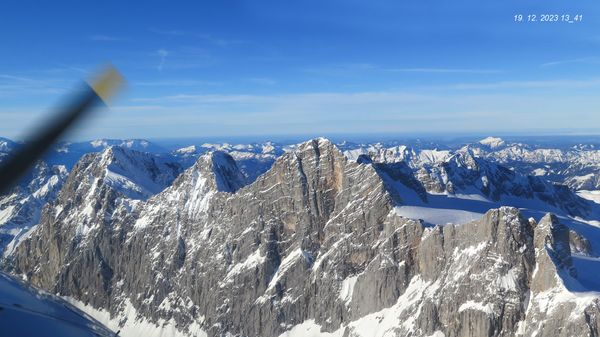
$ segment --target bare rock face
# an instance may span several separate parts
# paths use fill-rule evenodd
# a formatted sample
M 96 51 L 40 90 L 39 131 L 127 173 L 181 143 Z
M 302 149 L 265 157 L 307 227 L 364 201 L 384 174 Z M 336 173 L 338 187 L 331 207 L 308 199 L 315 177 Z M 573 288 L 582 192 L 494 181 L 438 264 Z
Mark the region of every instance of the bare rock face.
M 8 262 L 14 265 L 26 264 L 35 267 L 36 273 L 31 274 L 31 282 L 60 293 L 71 293 L 73 297 L 89 302 L 96 306 L 105 306 L 111 298 L 95 296 L 96 293 L 112 293 L 114 271 L 113 256 L 127 229 L 115 220 L 127 217 L 140 201 L 128 197 L 144 198 L 151 191 L 171 183 L 180 170 L 176 164 L 163 163 L 148 154 L 116 147 L 111 147 L 102 152 L 85 155 L 71 171 L 55 201 L 43 209 L 39 227 L 28 240 L 24 241 Z M 85 291 L 79 284 L 88 284 Z M 56 279 L 60 274 L 60 282 Z
M 524 317 L 522 309 L 525 305 L 528 280 L 533 268 L 533 228 L 520 215 L 516 209 L 504 208 L 490 211 L 479 221 L 463 225 L 451 225 L 443 227 L 423 228 L 420 223 L 399 218 L 388 220 L 395 233 L 387 239 L 383 234 L 379 242 L 396 242 L 403 243 L 401 251 L 407 251 L 405 257 L 395 264 L 401 271 L 395 278 L 398 298 L 390 303 L 372 309 L 377 313 L 368 316 L 358 315 L 357 319 L 342 327 L 349 336 L 367 336 L 370 332 L 363 327 L 380 315 L 384 321 L 393 320 L 387 331 L 397 336 L 428 336 L 441 331 L 447 336 L 513 336 L 518 322 Z M 360 292 L 373 286 L 371 282 L 361 283 L 372 277 L 371 266 L 392 268 L 389 260 L 384 263 L 377 261 L 388 255 L 383 252 L 379 252 L 384 257 L 373 260 L 367 269 L 361 273 L 355 286 L 352 309 L 362 308 Z
M 390 179 L 401 181 L 426 197 L 409 167 L 373 164 L 369 161 L 350 161 L 327 139 L 314 139 L 281 156 L 268 171 L 249 184 L 230 155 L 220 152 L 204 154 L 163 191 L 145 200 L 134 200 L 103 178 L 106 165 L 98 165 L 98 156 L 85 156 L 74 169 L 55 203 L 44 211 L 39 229 L 16 250 L 12 270 L 51 292 L 71 297 L 112 314 L 114 318 L 127 325 L 124 309 L 133 307 L 138 315 L 158 325 L 169 321 L 186 334 L 199 325 L 209 336 L 277 336 L 287 333 L 300 335 L 308 328 L 335 336 L 534 336 L 594 336 L 598 326 L 598 303 L 595 297 L 576 297 L 566 285 L 577 284 L 578 276 L 572 260 L 571 246 L 591 254 L 590 243 L 549 215 L 537 223 L 524 219 L 517 208 L 504 207 L 488 211 L 482 219 L 462 225 L 426 226 L 420 221 L 401 217 L 393 209 L 403 198 L 391 185 Z M 465 160 L 464 165 L 481 166 L 481 162 Z
M 571 252 L 574 252 L 581 255 L 588 256 L 593 255 L 593 250 L 591 244 L 588 239 L 573 230 L 569 230 L 569 243 Z
M 598 331 L 600 303 L 597 297 L 586 292 L 577 279 L 577 271 L 573 265 L 570 246 L 570 232 L 568 228 L 559 222 L 555 216 L 547 214 L 535 228 L 534 235 L 535 258 L 536 262 L 535 269 L 531 277 L 529 297 L 525 320 L 521 323 L 517 331 L 520 335 L 527 336 L 539 335 L 544 336 L 597 336 Z
M 541 292 L 557 286 L 561 283 L 558 272 L 563 271 L 576 278 L 577 273 L 572 264 L 569 235 L 569 229 L 564 225 L 559 223 L 555 215 L 547 214 L 536 227 L 535 236 L 535 245 L 538 249 L 538 255 L 537 257 L 539 269 L 533 281 L 534 290 Z

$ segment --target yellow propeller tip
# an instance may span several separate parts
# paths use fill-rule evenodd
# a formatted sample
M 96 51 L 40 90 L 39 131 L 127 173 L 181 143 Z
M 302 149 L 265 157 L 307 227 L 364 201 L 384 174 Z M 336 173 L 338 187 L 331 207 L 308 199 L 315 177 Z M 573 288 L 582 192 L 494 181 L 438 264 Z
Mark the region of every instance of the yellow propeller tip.
M 125 81 L 123 77 L 115 67 L 111 65 L 109 65 L 92 80 L 89 83 L 91 87 L 98 96 L 107 104 L 125 84 Z

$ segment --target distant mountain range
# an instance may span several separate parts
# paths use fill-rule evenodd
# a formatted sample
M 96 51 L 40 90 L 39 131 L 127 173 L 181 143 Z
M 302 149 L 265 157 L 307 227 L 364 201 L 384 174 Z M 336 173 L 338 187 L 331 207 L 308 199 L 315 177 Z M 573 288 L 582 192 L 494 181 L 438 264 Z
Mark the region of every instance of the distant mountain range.
M 419 142 L 403 145 L 393 141 L 360 144 L 319 138 L 296 144 L 265 143 L 243 144 L 202 143 L 170 148 L 142 140 L 106 140 L 58 144 L 10 193 L 0 197 L 0 246 L 3 268 L 52 293 L 59 294 L 124 336 L 392 336 L 596 336 L 600 330 L 600 204 L 593 201 L 600 190 L 600 152 L 593 143 L 551 147 L 489 137 L 476 142 L 457 144 Z M 0 138 L 0 162 L 21 144 Z

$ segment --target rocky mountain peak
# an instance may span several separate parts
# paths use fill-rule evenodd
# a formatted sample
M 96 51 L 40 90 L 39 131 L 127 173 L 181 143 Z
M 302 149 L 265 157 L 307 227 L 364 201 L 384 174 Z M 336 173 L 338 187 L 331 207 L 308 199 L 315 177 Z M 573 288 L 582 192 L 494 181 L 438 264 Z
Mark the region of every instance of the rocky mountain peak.
M 153 219 L 161 212 L 165 205 L 178 211 L 188 219 L 197 219 L 206 213 L 213 197 L 220 192 L 233 193 L 247 184 L 247 179 L 241 172 L 234 159 L 227 153 L 220 151 L 211 151 L 200 156 L 193 165 L 176 178 L 171 186 L 144 205 L 144 218 Z M 143 220 L 137 224 L 145 223 L 152 220 Z
M 188 171 L 195 177 L 199 177 L 202 179 L 206 179 L 207 187 L 215 191 L 232 193 L 246 185 L 246 179 L 238 167 L 234 159 L 228 154 L 222 151 L 211 151 L 200 156 L 194 165 Z M 187 178 L 190 175 L 181 177 Z
M 18 145 L 17 143 L 11 140 L 4 138 L 0 137 L 0 152 L 9 152 L 15 149 Z
M 147 140 L 141 139 L 127 139 L 123 140 L 117 139 L 98 139 L 85 143 L 81 143 L 75 144 L 75 147 L 81 150 L 82 149 L 90 150 L 91 149 L 96 149 L 100 150 L 115 146 L 125 148 L 142 152 L 158 153 L 164 151 L 164 149 L 152 143 Z
M 330 160 L 335 161 L 345 161 L 346 159 L 343 154 L 333 142 L 326 138 L 321 137 L 319 138 L 315 138 L 300 144 L 296 148 L 292 153 L 294 153 L 299 157 L 306 159 L 313 159 L 318 162 L 322 159 Z
M 246 179 L 240 170 L 235 160 L 227 153 L 220 151 L 215 151 L 205 156 L 201 157 L 200 161 L 205 161 L 211 168 L 215 181 L 216 189 L 219 191 L 232 193 L 236 191 L 240 188 L 246 185 Z M 200 166 L 204 167 L 202 164 Z
M 555 215 L 551 214 L 547 214 L 540 220 L 535 229 L 534 236 L 534 245 L 536 249 L 536 259 L 538 263 L 537 271 L 532 282 L 536 290 L 543 291 L 555 287 L 561 283 L 559 276 L 562 274 L 576 278 L 577 272 L 572 263 L 570 237 L 570 232 L 568 227 L 561 223 Z
M 453 164 L 460 168 L 461 167 L 471 170 L 479 170 L 480 162 L 473 150 L 470 146 L 466 146 L 458 151 L 452 156 L 445 161 L 452 164 Z
M 337 147 L 330 141 L 324 138 L 317 138 L 301 144 L 294 150 L 283 155 L 275 161 L 271 170 L 264 175 L 262 181 L 259 180 L 261 185 L 268 184 L 272 185 L 281 184 L 292 184 L 301 189 L 297 192 L 304 194 L 309 199 L 315 197 L 320 200 L 325 200 L 333 201 L 337 193 L 342 189 L 344 172 L 348 161 Z M 316 195 L 323 195 L 321 198 Z
M 93 176 L 101 178 L 103 183 L 107 184 L 127 197 L 133 199 L 140 199 L 144 200 L 157 193 L 163 190 L 172 183 L 182 170 L 181 165 L 166 158 L 161 157 L 149 153 L 141 152 L 120 146 L 109 146 L 97 155 L 91 154 L 88 170 L 93 171 Z
M 319 138 L 314 138 L 310 140 L 300 144 L 296 147 L 301 151 L 303 151 L 309 148 L 315 149 L 319 149 L 319 148 L 323 149 L 332 148 L 338 148 L 329 139 L 322 137 L 317 137 Z
M 233 193 L 247 184 L 246 178 L 241 172 L 237 165 L 236 161 L 228 154 L 222 151 L 210 151 L 200 156 L 193 165 L 177 178 L 173 185 L 170 189 L 179 191 L 188 190 L 185 192 L 192 192 L 201 194 L 205 194 L 209 192 L 224 192 Z

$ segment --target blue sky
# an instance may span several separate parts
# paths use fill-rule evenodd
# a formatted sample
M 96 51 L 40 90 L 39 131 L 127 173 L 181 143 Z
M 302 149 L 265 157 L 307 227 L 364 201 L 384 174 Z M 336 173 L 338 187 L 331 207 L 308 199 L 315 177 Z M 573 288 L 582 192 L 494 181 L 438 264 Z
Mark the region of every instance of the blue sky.
M 128 80 L 128 89 L 110 110 L 101 111 L 70 137 L 77 138 L 141 138 L 270 135 L 388 134 L 451 133 L 596 133 L 600 124 L 600 2 L 593 0 L 426 1 L 240 1 L 6 1 L 0 4 L 0 135 L 16 138 L 50 112 L 79 82 L 104 63 L 112 61 Z M 514 14 L 582 14 L 581 23 L 514 23 Z

